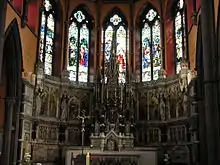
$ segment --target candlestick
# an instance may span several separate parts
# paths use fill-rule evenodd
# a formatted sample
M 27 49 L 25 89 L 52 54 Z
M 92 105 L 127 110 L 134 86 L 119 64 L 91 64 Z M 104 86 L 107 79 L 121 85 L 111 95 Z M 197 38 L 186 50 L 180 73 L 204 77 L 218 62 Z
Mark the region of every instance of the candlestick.
M 121 84 L 121 105 L 123 101 L 123 84 Z
M 107 92 L 106 96 L 107 94 L 106 98 L 107 96 L 107 100 L 108 98 L 108 84 L 106 88 L 107 88 L 106 91 L 107 89 L 106 93 Z

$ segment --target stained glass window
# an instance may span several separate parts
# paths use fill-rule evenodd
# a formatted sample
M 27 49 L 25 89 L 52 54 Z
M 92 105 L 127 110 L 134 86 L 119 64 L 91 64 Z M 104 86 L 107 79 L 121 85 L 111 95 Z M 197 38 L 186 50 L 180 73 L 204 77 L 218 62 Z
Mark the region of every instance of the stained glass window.
M 121 83 L 125 83 L 126 81 L 126 62 L 127 62 L 126 58 L 128 50 L 128 37 L 127 26 L 124 19 L 118 14 L 112 14 L 106 22 L 103 29 L 103 46 L 104 64 L 105 80 L 107 83 L 107 78 L 106 71 L 107 73 L 107 68 L 111 59 L 112 53 L 114 53 L 117 66 L 118 66 L 118 82 Z
M 77 10 L 77 11 L 73 13 L 70 19 L 69 34 L 69 41 L 68 46 L 69 50 L 68 57 L 68 64 L 67 69 L 70 73 L 70 80 L 75 81 L 83 82 L 87 82 L 89 77 L 89 54 L 90 46 L 89 48 L 90 34 L 90 21 L 91 21 L 87 16 L 86 12 L 82 10 Z
M 54 7 L 50 0 L 44 0 L 44 4 L 42 8 L 41 16 L 40 35 L 39 51 L 40 59 L 44 64 L 44 70 L 45 74 L 52 75 L 52 65 L 53 57 L 54 43 L 55 25 L 55 12 Z
M 184 2 L 183 0 L 179 0 L 177 4 L 175 9 L 176 9 L 174 24 L 175 34 L 175 45 L 176 61 L 175 59 L 176 65 L 176 73 L 178 74 L 180 72 L 181 68 L 181 61 L 183 60 L 185 47 L 185 17 L 184 6 Z
M 161 47 L 160 28 L 160 19 L 158 13 L 153 9 L 147 10 L 142 17 L 141 22 L 141 28 L 142 26 L 141 33 L 141 63 L 142 73 L 141 78 L 142 76 L 142 82 L 150 81 L 153 80 L 157 80 L 159 76 L 159 73 L 158 73 L 161 68 L 162 62 Z

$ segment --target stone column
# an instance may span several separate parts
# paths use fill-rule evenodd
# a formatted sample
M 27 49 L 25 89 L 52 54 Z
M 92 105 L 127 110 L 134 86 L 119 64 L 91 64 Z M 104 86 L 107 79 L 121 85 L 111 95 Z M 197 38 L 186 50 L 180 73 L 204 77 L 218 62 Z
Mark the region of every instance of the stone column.
M 130 17 L 131 23 L 130 22 L 129 41 L 129 52 L 128 56 L 127 54 L 128 58 L 126 57 L 128 60 L 127 64 L 128 70 L 128 80 L 130 83 L 131 76 L 133 72 L 134 67 L 133 69 L 134 55 L 134 24 L 133 20 L 134 22 L 133 16 L 134 18 L 134 2 L 135 1 L 131 0 L 129 2 Z
M 5 113 L 5 120 L 4 135 L 3 152 L 3 159 L 4 165 L 11 165 L 12 160 L 10 159 L 12 158 L 11 155 L 11 146 L 12 138 L 11 140 L 12 132 L 12 124 L 14 108 L 15 100 L 14 98 L 9 98 L 5 100 L 5 106 L 6 104 Z
M 204 78 L 204 91 L 205 95 L 204 99 L 205 107 L 205 121 L 199 121 L 201 122 L 205 122 L 206 124 L 206 140 L 207 148 L 206 155 L 200 155 L 202 156 L 206 156 L 207 154 L 207 165 L 216 165 L 220 164 L 220 162 L 218 162 L 218 139 L 217 141 L 218 135 L 218 116 L 217 109 L 218 111 L 217 102 L 216 92 L 217 90 L 215 84 L 216 62 L 216 48 L 215 38 L 214 15 L 214 4 L 213 0 L 201 0 L 201 24 L 202 40 L 203 56 Z M 206 164 L 202 162 L 201 162 L 201 164 Z
M 24 0 L 23 3 L 23 12 L 21 22 L 21 27 L 24 28 L 25 28 L 26 25 L 28 20 L 28 14 L 29 2 L 31 1 L 27 0 Z
M 0 68 L 2 68 L 3 56 L 4 40 L 5 38 L 4 34 L 5 36 L 5 24 L 6 18 L 7 4 L 7 0 L 1 0 L 0 3 Z M 1 74 L 1 70 L 0 72 L 0 82 L 2 77 Z
M 96 74 L 97 77 L 98 73 L 98 72 L 101 66 L 101 50 L 100 52 L 101 47 L 100 44 L 102 44 L 101 41 L 101 37 L 104 37 L 102 36 L 101 35 L 100 19 L 101 13 L 100 7 L 101 9 L 102 4 L 101 0 L 99 0 L 95 3 L 97 3 L 96 6 L 97 11 L 96 20 L 97 20 L 96 23 L 96 54 L 94 55 L 95 57 L 96 62 L 96 66 L 93 67 L 96 68 L 96 73 L 93 74 Z

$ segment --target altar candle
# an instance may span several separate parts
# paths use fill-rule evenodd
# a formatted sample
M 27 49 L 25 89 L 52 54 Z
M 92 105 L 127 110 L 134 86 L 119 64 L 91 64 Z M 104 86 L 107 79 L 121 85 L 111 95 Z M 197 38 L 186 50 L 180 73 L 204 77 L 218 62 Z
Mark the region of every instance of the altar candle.
M 90 165 L 90 153 L 87 153 L 86 158 L 86 165 Z

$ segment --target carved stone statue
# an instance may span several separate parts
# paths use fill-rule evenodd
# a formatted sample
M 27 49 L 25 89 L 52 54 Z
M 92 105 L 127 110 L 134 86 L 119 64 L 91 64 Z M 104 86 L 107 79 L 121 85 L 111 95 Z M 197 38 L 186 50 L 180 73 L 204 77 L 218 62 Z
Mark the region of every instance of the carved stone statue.
M 165 121 L 166 117 L 165 119 L 165 103 L 162 96 L 160 96 L 159 109 L 160 115 L 160 119 L 163 121 Z
M 182 108 L 183 106 L 183 115 L 187 115 L 188 105 L 188 97 L 186 92 L 184 92 L 183 99 Z
M 61 102 L 61 121 L 65 121 L 67 117 L 68 105 L 68 97 L 65 93 L 65 95 L 63 95 Z
M 115 147 L 116 142 L 114 140 L 110 139 L 107 141 L 107 150 L 110 151 L 115 151 L 115 149 L 116 145 Z
M 127 122 L 125 128 L 125 133 L 126 135 L 130 135 L 130 122 Z
M 96 120 L 95 125 L 95 135 L 98 136 L 100 131 L 100 127 L 98 122 Z
M 37 89 L 37 94 L 35 100 L 35 116 L 39 116 L 41 111 L 42 105 L 42 99 L 44 98 L 42 98 L 44 94 L 43 95 L 43 90 L 40 86 L 38 90 Z

